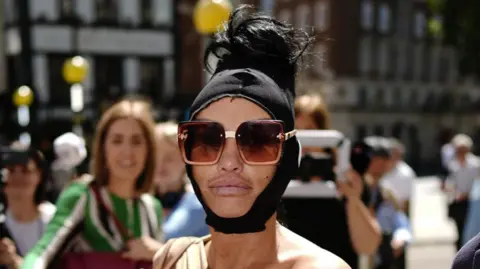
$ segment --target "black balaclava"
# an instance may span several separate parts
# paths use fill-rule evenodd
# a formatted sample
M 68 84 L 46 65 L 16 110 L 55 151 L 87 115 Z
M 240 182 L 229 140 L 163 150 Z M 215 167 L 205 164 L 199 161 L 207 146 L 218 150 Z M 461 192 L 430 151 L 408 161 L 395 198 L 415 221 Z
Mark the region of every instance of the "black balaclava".
M 294 65 L 287 62 L 264 61 L 241 59 L 232 59 L 226 55 L 218 65 L 214 74 L 210 80 L 195 99 L 190 109 L 191 113 L 190 120 L 194 120 L 197 114 L 211 103 L 225 97 L 237 97 L 244 98 L 257 104 L 269 114 L 273 119 L 283 121 L 285 125 L 285 132 L 293 131 L 294 127 L 295 70 Z M 290 180 L 297 174 L 299 153 L 300 148 L 297 138 L 293 137 L 285 142 L 281 158 L 278 164 L 276 172 L 271 181 L 259 195 L 248 212 L 244 216 L 233 218 L 224 218 L 217 215 L 210 209 L 202 197 L 200 189 L 193 176 L 191 164 L 186 166 L 187 173 L 192 182 L 192 186 L 206 213 L 206 223 L 217 231 L 227 234 L 237 234 L 259 232 L 265 230 L 265 223 L 275 212 L 283 194 Z

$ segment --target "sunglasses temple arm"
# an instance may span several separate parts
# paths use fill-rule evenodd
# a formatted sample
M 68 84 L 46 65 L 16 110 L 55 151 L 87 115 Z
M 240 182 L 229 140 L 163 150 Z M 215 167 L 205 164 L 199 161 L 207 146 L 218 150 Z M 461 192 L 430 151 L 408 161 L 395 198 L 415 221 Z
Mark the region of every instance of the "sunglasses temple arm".
M 285 140 L 288 140 L 294 136 L 295 136 L 295 135 L 297 131 L 298 130 L 293 129 L 295 130 L 293 130 L 287 133 L 285 133 Z

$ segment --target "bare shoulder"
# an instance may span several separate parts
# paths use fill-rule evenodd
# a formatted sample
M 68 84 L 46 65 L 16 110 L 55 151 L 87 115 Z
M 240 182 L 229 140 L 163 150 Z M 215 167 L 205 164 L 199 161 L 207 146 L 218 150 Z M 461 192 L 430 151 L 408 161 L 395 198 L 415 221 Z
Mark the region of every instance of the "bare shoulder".
M 349 265 L 339 257 L 331 252 L 321 248 L 311 242 L 300 236 L 285 228 L 282 228 L 282 234 L 290 246 L 290 250 L 286 251 L 290 259 L 294 260 L 292 269 L 352 269 Z
M 315 257 L 314 255 L 310 255 L 299 258 L 292 268 L 293 269 L 352 269 L 349 265 L 339 257 L 328 251 L 322 249 L 324 253 L 319 253 Z

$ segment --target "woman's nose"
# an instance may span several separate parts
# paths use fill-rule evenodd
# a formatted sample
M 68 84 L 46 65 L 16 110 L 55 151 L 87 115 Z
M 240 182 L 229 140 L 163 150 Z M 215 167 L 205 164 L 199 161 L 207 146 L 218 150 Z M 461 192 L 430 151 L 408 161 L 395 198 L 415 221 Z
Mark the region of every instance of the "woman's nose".
M 123 154 L 132 154 L 134 151 L 134 145 L 131 144 L 133 143 L 124 142 L 126 143 L 123 143 L 119 146 L 122 153 Z
M 218 167 L 221 171 L 230 172 L 239 172 L 242 170 L 243 166 L 243 162 L 241 158 L 240 153 L 236 144 L 236 141 L 233 139 L 227 139 L 226 141 L 218 163 Z

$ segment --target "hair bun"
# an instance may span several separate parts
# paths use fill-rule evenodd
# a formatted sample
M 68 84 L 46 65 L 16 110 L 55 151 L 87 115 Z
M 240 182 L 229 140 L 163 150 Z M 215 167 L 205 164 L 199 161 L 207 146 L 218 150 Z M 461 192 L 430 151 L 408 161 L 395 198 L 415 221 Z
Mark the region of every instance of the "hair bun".
M 208 60 L 211 53 L 219 60 L 214 73 L 227 69 L 244 68 L 252 68 L 257 69 L 272 77 L 277 75 L 282 77 L 290 75 L 294 78 L 297 70 L 296 66 L 297 62 L 312 40 L 306 32 L 291 27 L 268 16 L 256 13 L 254 7 L 247 5 L 240 5 L 231 15 L 223 30 L 214 36 L 213 40 L 207 48 L 204 56 L 204 60 L 207 70 L 212 71 L 213 68 L 209 65 Z M 272 69 L 275 69 L 276 74 L 271 73 Z

